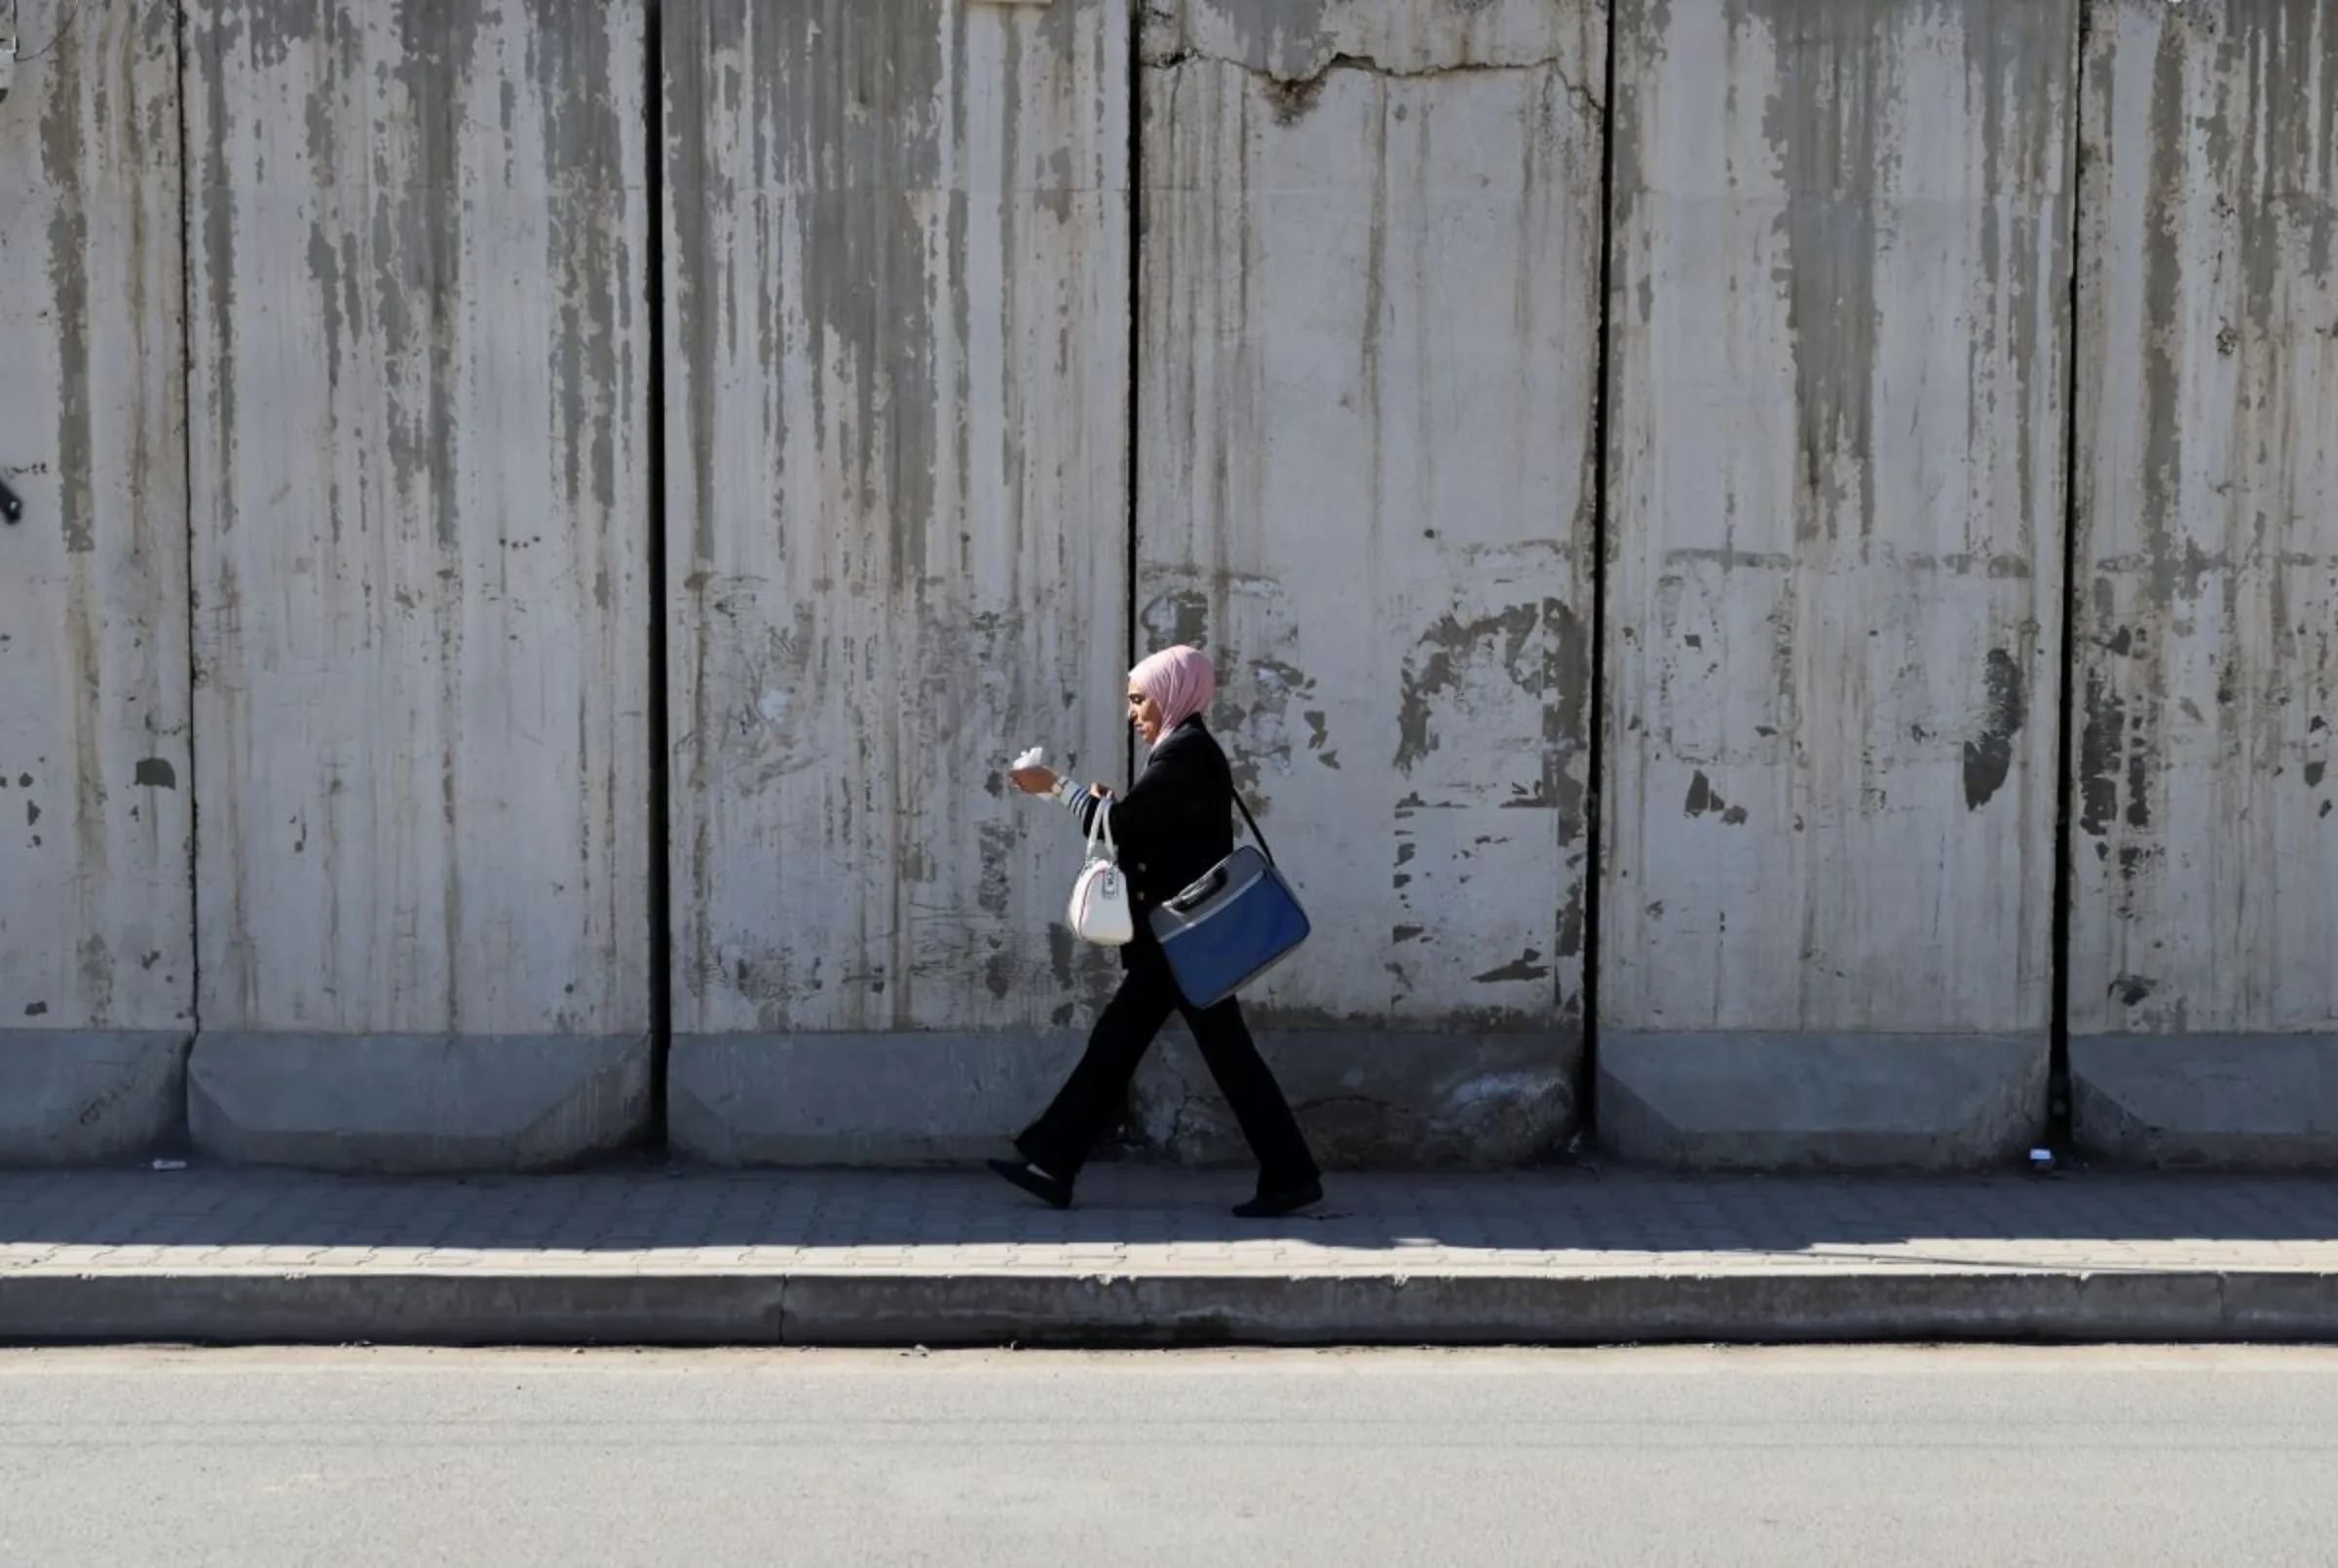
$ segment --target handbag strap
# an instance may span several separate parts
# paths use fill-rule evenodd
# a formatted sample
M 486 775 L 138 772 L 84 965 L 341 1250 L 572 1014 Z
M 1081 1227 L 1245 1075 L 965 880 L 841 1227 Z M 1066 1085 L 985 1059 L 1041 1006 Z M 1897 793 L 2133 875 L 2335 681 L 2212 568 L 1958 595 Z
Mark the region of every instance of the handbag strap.
M 1097 809 L 1091 818 L 1087 839 L 1088 856 L 1092 858 L 1100 836 L 1109 857 L 1116 864 L 1116 847 L 1110 825 L 1111 800 L 1099 800 Z
M 1237 790 L 1233 795 L 1235 803 L 1252 836 L 1264 855 L 1270 867 L 1276 865 L 1271 851 L 1240 794 Z

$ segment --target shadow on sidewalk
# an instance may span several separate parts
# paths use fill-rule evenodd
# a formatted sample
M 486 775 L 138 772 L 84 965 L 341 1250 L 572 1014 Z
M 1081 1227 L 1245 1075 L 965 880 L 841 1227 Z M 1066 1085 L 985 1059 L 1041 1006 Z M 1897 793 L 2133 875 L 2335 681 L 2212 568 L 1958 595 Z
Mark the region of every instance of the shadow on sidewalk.
M 538 1176 L 338 1176 L 260 1169 L 0 1173 L 0 1245 L 442 1249 L 533 1251 L 812 1248 L 1224 1246 L 1265 1240 L 1345 1250 L 1434 1248 L 1620 1252 L 1779 1252 L 1989 1240 L 2120 1244 L 2338 1242 L 2338 1183 L 2313 1177 L 2103 1173 L 2042 1178 L 2021 1174 L 1964 1176 L 1699 1176 L 1613 1168 L 1474 1174 L 1331 1174 L 1321 1210 L 1272 1222 L 1234 1220 L 1226 1207 L 1248 1193 L 1248 1172 L 1111 1164 L 1090 1167 L 1074 1211 L 1048 1211 L 982 1172 L 735 1171 L 648 1165 Z

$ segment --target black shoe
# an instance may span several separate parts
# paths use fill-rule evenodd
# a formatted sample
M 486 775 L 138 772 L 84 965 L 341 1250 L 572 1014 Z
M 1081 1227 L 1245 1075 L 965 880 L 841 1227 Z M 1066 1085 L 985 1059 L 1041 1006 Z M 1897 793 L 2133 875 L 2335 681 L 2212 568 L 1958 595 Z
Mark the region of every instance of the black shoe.
M 1320 1202 L 1324 1195 L 1320 1180 L 1310 1180 L 1304 1184 L 1268 1191 L 1263 1190 L 1251 1200 L 1235 1207 L 1232 1212 L 1237 1218 L 1275 1218 L 1287 1215 Z
M 995 1159 L 987 1162 L 989 1169 L 1007 1181 L 1057 1210 L 1069 1210 L 1073 1197 L 1073 1185 L 1033 1164 Z

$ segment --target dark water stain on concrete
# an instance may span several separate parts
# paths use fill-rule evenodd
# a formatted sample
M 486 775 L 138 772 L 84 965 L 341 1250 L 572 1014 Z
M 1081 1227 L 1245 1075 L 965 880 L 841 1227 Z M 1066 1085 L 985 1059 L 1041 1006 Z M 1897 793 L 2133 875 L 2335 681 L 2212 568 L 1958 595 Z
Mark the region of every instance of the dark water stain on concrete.
M 630 355 L 620 351 L 630 339 L 637 303 L 651 297 L 644 248 L 628 244 L 631 218 L 627 182 L 633 130 L 617 112 L 623 97 L 608 18 L 598 9 L 534 1 L 541 14 L 530 26 L 529 43 L 540 131 L 548 168 L 546 263 L 559 306 L 550 365 L 564 504 L 611 515 L 620 507 L 617 432 L 647 397 Z
M 1929 0 L 1921 6 L 1841 0 L 1724 0 L 1731 39 L 1765 32 L 1776 62 L 1762 126 L 1785 204 L 1776 225 L 1787 254 L 1773 280 L 1786 307 L 1795 381 L 1796 538 L 1875 537 L 1879 502 L 1875 422 L 1882 293 L 1909 188 L 1900 172 L 1904 128 L 1952 114 L 1966 117 L 1978 167 L 1969 177 L 1980 192 L 2017 194 L 2008 213 L 1986 199 L 1973 217 L 1979 245 L 1977 283 L 2006 302 L 1974 323 L 1974 360 L 1998 362 L 2006 373 L 1993 395 L 2035 409 L 2038 388 L 2058 374 L 2053 317 L 2028 305 L 2061 248 L 2065 229 L 2066 102 L 2076 26 L 2076 0 L 2008 7 L 1991 0 Z M 1928 74 L 1915 56 L 1953 39 L 1962 39 L 1964 102 L 1925 101 L 1914 85 Z M 2013 442 L 2020 518 L 2037 513 L 2040 464 L 2054 461 L 2051 438 Z M 1618 153 L 1619 177 L 1638 161 Z M 1976 406 L 1977 427 L 1993 413 Z
M 1012 952 L 992 953 L 984 965 L 984 987 L 992 997 L 1003 1000 L 1013 991 L 1018 967 Z
M 2152 763 L 2151 750 L 2143 744 L 2131 744 L 2127 755 L 2128 790 L 2125 820 L 2129 827 L 2140 830 L 2151 826 L 2151 803 L 2149 783 Z
M 999 917 L 1006 915 L 1011 908 L 1013 881 L 1010 865 L 1022 837 L 1013 822 L 985 822 L 978 830 L 980 871 L 977 888 L 977 904 L 984 914 Z
M 653 154 L 663 160 L 668 210 L 651 220 L 669 224 L 672 241 L 659 288 L 677 330 L 673 349 L 683 364 L 682 426 L 689 433 L 688 451 L 674 460 L 688 464 L 690 489 L 687 511 L 692 560 L 702 564 L 717 560 L 716 433 L 723 347 L 728 333 L 738 328 L 727 316 L 716 225 L 725 205 L 737 200 L 738 172 L 724 168 L 722 151 L 746 84 L 735 70 L 717 81 L 713 69 L 719 51 L 739 46 L 729 16 L 717 21 L 705 5 L 667 9 L 663 22 L 660 75 L 665 141 Z
M 2150 113 L 2153 134 L 2141 154 L 2149 163 L 2147 223 L 2155 242 L 2142 245 L 2146 376 L 2148 385 L 2167 390 L 2146 397 L 2139 525 L 2151 562 L 2151 602 L 2167 607 L 2175 601 L 2181 565 L 2175 535 L 2181 506 L 2186 421 L 2177 389 L 2184 384 L 2183 304 L 2185 256 L 2173 238 L 2184 233 L 2193 197 L 2187 150 L 2192 142 L 2191 110 L 2185 86 L 2185 49 L 2172 29 L 2154 61 Z
M 466 349 L 463 302 L 472 283 L 464 264 L 473 245 L 464 221 L 466 104 L 470 80 L 491 58 L 482 48 L 482 17 L 476 4 L 459 0 L 397 0 L 387 75 L 402 91 L 392 97 L 410 135 L 399 159 L 387 138 L 374 141 L 373 267 L 390 414 L 385 436 L 399 503 L 432 524 L 440 549 L 451 554 L 461 547 L 466 496 L 460 478 L 464 467 Z M 438 617 L 445 646 L 452 647 L 457 622 L 453 606 L 441 601 Z
M 1583 771 L 1576 766 L 1578 758 L 1588 761 L 1590 712 L 1593 681 L 1592 627 L 1564 601 L 1545 601 L 1545 621 L 1550 633 L 1549 658 L 1543 690 L 1545 795 L 1558 813 L 1557 834 L 1560 844 L 1581 842 L 1588 829 L 1588 788 Z
M 1573 958 L 1582 955 L 1585 922 L 1585 889 L 1583 881 L 1579 877 L 1569 888 L 1567 902 L 1558 913 L 1556 947 L 1557 955 L 1562 958 Z
M 2012 768 L 2015 739 L 2026 723 L 2027 691 L 2020 669 L 2007 651 L 1993 648 L 1986 656 L 1984 671 L 1984 712 L 1981 731 L 1964 744 L 1964 790 L 1968 810 L 1977 810 L 1990 801 L 2004 785 Z
M 885 538 L 890 589 L 911 589 L 928 569 L 927 535 L 936 504 L 934 456 L 941 448 L 936 289 L 927 268 L 931 194 L 942 188 L 943 144 L 957 135 L 944 91 L 953 41 L 964 24 L 909 0 L 822 0 L 800 8 L 738 7 L 755 15 L 747 37 L 761 120 L 756 127 L 755 189 L 802 193 L 793 242 L 803 246 L 799 275 L 809 340 L 792 351 L 823 372 L 814 380 L 811 408 L 789 411 L 789 424 L 809 421 L 815 442 L 841 441 L 849 500 Z
M 89 224 L 85 165 L 94 154 L 85 143 L 83 112 L 88 94 L 82 72 L 84 50 L 69 47 L 54 55 L 48 69 L 40 125 L 41 168 L 55 194 L 48 234 L 51 293 L 54 301 L 58 362 L 56 434 L 59 488 L 59 515 L 68 553 L 87 553 L 95 549 L 95 494 L 91 390 L 95 381 L 91 355 Z
M 2080 794 L 2080 827 L 2084 833 L 2099 839 L 2107 835 L 2118 814 L 2120 765 L 2126 741 L 2127 705 L 2121 696 L 2111 690 L 2103 675 L 2097 670 L 2088 675 L 2081 735 L 2078 779 Z
M 1777 280 L 1787 296 L 1795 376 L 1800 500 L 1795 530 L 1802 541 L 1828 537 L 1846 511 L 1857 516 L 1860 539 L 1874 533 L 1875 498 L 1871 471 L 1873 386 L 1876 357 L 1876 220 L 1879 191 L 1892 172 L 1883 155 L 1881 124 L 1894 84 L 1881 11 L 1821 0 L 1732 0 L 1733 25 L 1743 28 L 1747 10 L 1765 19 L 1777 53 L 1777 91 L 1766 108 L 1764 131 L 1777 158 L 1787 205 L 1778 222 L 1788 243 L 1788 261 Z
M 1258 90 L 1267 104 L 1276 126 L 1289 127 L 1305 117 L 1315 106 L 1329 78 L 1329 70 L 1300 80 L 1261 79 Z

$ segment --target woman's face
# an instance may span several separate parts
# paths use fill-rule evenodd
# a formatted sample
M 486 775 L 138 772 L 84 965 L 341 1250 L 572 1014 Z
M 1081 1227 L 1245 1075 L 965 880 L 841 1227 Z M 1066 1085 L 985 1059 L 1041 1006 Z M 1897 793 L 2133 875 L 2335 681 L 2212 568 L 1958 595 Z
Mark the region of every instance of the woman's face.
M 1157 702 L 1132 686 L 1127 692 L 1128 711 L 1132 725 L 1149 745 L 1157 743 L 1162 730 L 1163 711 Z

